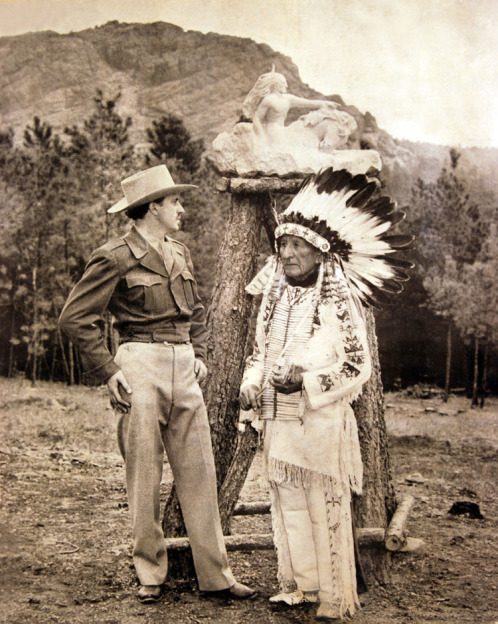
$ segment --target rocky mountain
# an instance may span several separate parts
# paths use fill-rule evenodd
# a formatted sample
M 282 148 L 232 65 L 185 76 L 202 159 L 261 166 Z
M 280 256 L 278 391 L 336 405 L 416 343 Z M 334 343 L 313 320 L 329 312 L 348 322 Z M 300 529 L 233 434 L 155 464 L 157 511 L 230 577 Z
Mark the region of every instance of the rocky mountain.
M 43 32 L 0 38 L 0 99 L 1 125 L 20 129 L 36 114 L 60 130 L 66 125 L 77 122 L 90 114 L 96 88 L 100 88 L 109 96 L 121 91 L 120 114 L 132 116 L 134 139 L 143 141 L 143 129 L 162 114 L 173 111 L 183 117 L 187 126 L 195 137 L 203 137 L 208 141 L 237 121 L 243 100 L 259 75 L 271 69 L 272 63 L 288 77 L 290 91 L 309 97 L 320 96 L 300 81 L 298 70 L 291 60 L 265 46 L 248 39 L 187 31 L 168 23 L 130 24 L 110 22 L 101 27 L 63 35 L 52 32 Z
M 181 116 L 194 138 L 203 137 L 207 146 L 219 132 L 230 129 L 239 119 L 243 100 L 260 74 L 270 70 L 272 65 L 287 78 L 290 92 L 308 98 L 328 97 L 338 102 L 356 118 L 359 129 L 354 139 L 357 143 L 375 147 L 381 154 L 388 179 L 401 202 L 407 200 L 412 183 L 419 175 L 427 180 L 435 178 L 448 157 L 449 148 L 396 140 L 378 126 L 374 117 L 368 113 L 363 114 L 351 103 L 344 103 L 340 94 L 320 94 L 301 81 L 298 69 L 290 58 L 250 39 L 188 31 L 169 23 L 127 24 L 114 21 L 100 27 L 62 35 L 49 31 L 0 38 L 0 129 L 14 128 L 16 140 L 22 140 L 22 129 L 37 115 L 60 132 L 68 125 L 76 124 L 91 114 L 97 87 L 110 97 L 121 91 L 119 113 L 133 118 L 132 137 L 137 146 L 145 141 L 144 129 L 163 114 L 173 112 Z M 471 179 L 486 178 L 486 190 L 498 197 L 498 190 L 492 174 L 498 164 L 498 150 L 473 150 L 463 150 L 462 160 L 471 171 Z

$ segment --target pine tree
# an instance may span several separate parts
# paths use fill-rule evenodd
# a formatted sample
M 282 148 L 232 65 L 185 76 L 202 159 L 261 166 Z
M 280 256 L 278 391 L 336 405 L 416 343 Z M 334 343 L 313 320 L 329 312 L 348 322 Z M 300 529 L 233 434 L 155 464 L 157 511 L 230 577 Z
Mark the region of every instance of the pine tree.
M 82 128 L 75 126 L 64 129 L 69 139 L 69 150 L 81 185 L 85 190 L 87 204 L 86 209 L 87 218 L 91 224 L 90 230 L 93 236 L 93 247 L 97 246 L 118 233 L 125 220 L 112 218 L 107 214 L 107 210 L 116 200 L 120 193 L 119 181 L 136 171 L 137 163 L 134 147 L 130 140 L 129 131 L 133 120 L 129 117 L 123 118 L 116 110 L 121 97 L 120 93 L 110 98 L 106 97 L 99 88 L 94 98 L 94 113 L 83 122 Z
M 56 321 L 53 309 L 56 284 L 54 277 L 57 270 L 52 243 L 57 232 L 54 226 L 57 213 L 60 209 L 66 169 L 64 149 L 59 137 L 53 134 L 52 127 L 35 116 L 32 124 L 25 128 L 23 148 L 11 151 L 5 162 L 3 177 L 8 188 L 14 191 L 15 199 L 2 219 L 4 226 L 3 238 L 8 250 L 8 260 L 5 264 L 10 270 L 12 289 L 11 323 L 12 333 L 10 337 L 11 344 L 25 345 L 27 353 L 27 365 L 33 384 L 41 375 L 41 366 L 47 367 L 47 355 L 50 343 L 56 328 Z
M 474 344 L 472 406 L 477 406 L 479 390 L 484 393 L 486 388 L 486 380 L 485 359 L 481 372 L 479 368 L 479 353 L 482 346 L 486 352 L 492 346 L 498 345 L 498 316 L 496 312 L 498 305 L 498 283 L 496 279 L 498 272 L 498 241 L 496 224 L 492 224 L 489 235 L 476 262 L 464 266 L 458 281 L 454 286 L 452 314 L 456 325 L 462 335 L 472 340 Z
M 201 157 L 204 150 L 204 143 L 202 139 L 193 140 L 183 121 L 179 116 L 169 113 L 163 116 L 158 120 L 152 122 L 152 128 L 146 129 L 146 133 L 147 139 L 150 144 L 150 151 L 151 155 L 146 155 L 146 163 L 150 165 L 172 159 L 179 161 L 189 174 L 193 174 L 200 168 L 201 162 Z
M 81 275 L 92 250 L 119 230 L 125 218 L 110 220 L 106 210 L 120 195 L 119 181 L 136 167 L 136 158 L 128 135 L 131 119 L 123 119 L 115 109 L 119 96 L 107 100 L 99 90 L 94 100 L 95 111 L 81 126 L 66 129 L 64 142 L 53 131 L 52 127 L 36 117 L 25 129 L 23 146 L 13 149 L 11 133 L 0 134 L 0 158 L 3 166 L 1 172 L 4 188 L 3 217 L 1 269 L 4 277 L 1 282 L 9 302 L 5 318 L 9 331 L 8 340 L 10 344 L 8 371 L 13 374 L 15 360 L 28 371 L 33 381 L 42 376 L 51 378 L 60 373 L 61 357 L 64 377 L 71 382 L 76 380 L 75 361 L 72 345 L 65 343 L 57 329 L 57 319 L 71 288 Z
M 447 299 L 436 291 L 439 287 L 445 289 L 445 271 L 449 268 L 448 259 L 454 261 L 451 271 L 455 270 L 458 276 L 465 266 L 473 262 L 481 250 L 487 227 L 486 221 L 481 214 L 478 205 L 472 200 L 457 175 L 456 171 L 460 155 L 456 150 L 452 149 L 449 154 L 451 164 L 449 169 L 444 168 L 435 183 L 426 183 L 419 179 L 412 191 L 411 210 L 408 214 L 406 227 L 416 236 L 416 263 L 428 296 L 427 304 L 435 314 L 447 319 L 447 350 L 445 384 L 445 394 L 449 394 L 451 361 L 453 318 L 447 306 Z
M 111 238 L 122 233 L 126 220 L 124 215 L 111 216 L 106 211 L 121 195 L 119 181 L 135 172 L 138 165 L 138 158 L 129 136 L 129 130 L 132 125 L 131 117 L 122 118 L 117 109 L 121 93 L 110 98 L 104 95 L 102 90 L 98 89 L 94 98 L 94 111 L 90 117 L 83 121 L 82 127 L 75 126 L 64 129 L 69 141 L 68 148 L 72 169 L 72 179 L 75 183 L 74 190 L 80 211 L 77 217 L 66 214 L 63 225 L 69 247 L 77 236 L 78 242 L 74 251 L 68 250 L 68 262 L 65 276 L 66 288 L 65 299 L 74 283 L 81 277 L 85 263 L 94 249 Z M 74 381 L 74 355 L 72 346 L 70 342 L 67 346 L 67 355 L 64 359 L 70 384 Z M 109 347 L 113 350 L 113 333 L 111 329 L 111 316 L 107 314 L 104 331 L 109 343 Z M 60 336 L 60 342 L 64 354 L 65 342 Z

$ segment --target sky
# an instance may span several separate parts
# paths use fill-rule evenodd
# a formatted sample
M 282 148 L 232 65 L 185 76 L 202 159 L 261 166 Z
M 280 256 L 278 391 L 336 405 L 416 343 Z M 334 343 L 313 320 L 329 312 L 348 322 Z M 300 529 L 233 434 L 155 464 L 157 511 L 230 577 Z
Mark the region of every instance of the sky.
M 0 0 L 0 36 L 10 36 L 38 30 L 52 30 L 60 33 L 75 32 L 114 20 L 131 23 L 161 21 L 173 23 L 184 29 L 248 37 L 290 57 L 298 67 L 302 81 L 325 95 L 340 94 L 347 104 L 355 105 L 361 112 L 371 112 L 381 127 L 397 138 L 461 147 L 498 147 L 498 0 Z

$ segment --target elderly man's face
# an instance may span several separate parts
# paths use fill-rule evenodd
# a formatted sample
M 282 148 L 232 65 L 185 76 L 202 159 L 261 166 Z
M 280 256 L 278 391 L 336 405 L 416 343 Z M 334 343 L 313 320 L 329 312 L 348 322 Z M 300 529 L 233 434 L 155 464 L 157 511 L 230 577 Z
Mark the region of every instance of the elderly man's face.
M 311 274 L 316 264 L 320 262 L 321 256 L 321 252 L 301 238 L 293 235 L 284 235 L 280 240 L 279 254 L 281 259 L 286 276 L 299 281 Z

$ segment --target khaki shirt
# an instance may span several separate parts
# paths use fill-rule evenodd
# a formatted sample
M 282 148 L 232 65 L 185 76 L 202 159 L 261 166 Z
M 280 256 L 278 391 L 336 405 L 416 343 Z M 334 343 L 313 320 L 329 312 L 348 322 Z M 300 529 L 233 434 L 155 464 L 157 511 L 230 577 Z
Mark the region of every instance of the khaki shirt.
M 103 245 L 92 254 L 82 277 L 70 294 L 59 319 L 60 328 L 79 349 L 84 369 L 84 381 L 92 386 L 104 383 L 119 370 L 105 343 L 103 335 L 104 313 L 108 310 L 115 318 L 115 326 L 122 338 L 131 338 L 135 335 L 151 335 L 166 329 L 171 330 L 191 341 L 197 358 L 205 359 L 206 353 L 207 331 L 205 323 L 205 311 L 198 294 L 190 253 L 184 244 L 169 238 L 172 254 L 169 269 L 160 255 L 145 239 L 134 225 L 126 235 Z

